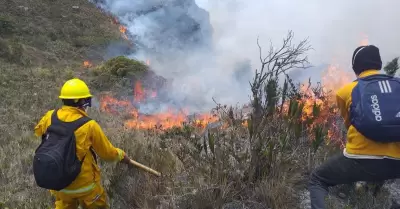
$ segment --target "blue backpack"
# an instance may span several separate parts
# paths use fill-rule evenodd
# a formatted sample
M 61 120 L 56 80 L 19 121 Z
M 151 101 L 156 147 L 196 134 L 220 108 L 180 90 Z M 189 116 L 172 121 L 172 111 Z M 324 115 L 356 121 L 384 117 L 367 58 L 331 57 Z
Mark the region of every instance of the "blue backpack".
M 400 142 L 400 80 L 399 78 L 383 74 L 378 74 L 356 79 L 357 83 L 352 92 L 352 103 L 350 107 L 350 115 L 351 123 L 361 134 L 370 139 L 375 141 L 384 143 L 391 142 Z

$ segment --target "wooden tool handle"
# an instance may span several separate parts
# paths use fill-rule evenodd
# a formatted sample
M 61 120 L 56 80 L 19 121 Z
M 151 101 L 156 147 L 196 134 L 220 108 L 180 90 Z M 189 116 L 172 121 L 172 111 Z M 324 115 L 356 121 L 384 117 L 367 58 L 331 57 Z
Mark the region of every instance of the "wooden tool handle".
M 142 169 L 155 175 L 160 177 L 161 175 L 161 173 L 150 168 L 146 166 L 131 159 L 130 158 L 130 163 L 133 165 L 138 167 Z

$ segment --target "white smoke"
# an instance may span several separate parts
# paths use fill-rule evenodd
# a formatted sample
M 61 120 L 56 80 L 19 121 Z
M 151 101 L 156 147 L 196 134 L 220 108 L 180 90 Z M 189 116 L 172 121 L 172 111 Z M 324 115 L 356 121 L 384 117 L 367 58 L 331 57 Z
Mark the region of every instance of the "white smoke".
M 379 47 L 384 64 L 399 54 L 397 40 L 400 35 L 400 30 L 396 28 L 399 17 L 397 11 L 400 5 L 400 1 L 396 0 L 377 1 L 373 0 L 356 0 L 350 1 L 340 0 L 332 1 L 310 0 L 301 1 L 293 0 L 196 0 L 197 6 L 193 0 L 104 0 L 100 5 L 106 10 L 118 17 L 122 24 L 126 25 L 130 36 L 144 47 L 130 56 L 142 60 L 150 59 L 152 68 L 160 75 L 169 79 L 173 79 L 171 97 L 175 103 L 185 103 L 191 106 L 193 110 L 204 110 L 214 106 L 212 96 L 219 102 L 226 104 L 232 104 L 248 102 L 250 91 L 249 81 L 253 75 L 254 70 L 260 67 L 258 49 L 256 41 L 260 37 L 260 43 L 266 51 L 271 40 L 273 44 L 279 47 L 290 29 L 295 33 L 295 43 L 307 37 L 314 50 L 308 52 L 311 64 L 317 67 L 295 75 L 301 80 L 311 76 L 318 79 L 322 69 L 328 64 L 339 64 L 345 69 L 351 71 L 350 61 L 353 50 L 360 44 L 361 40 L 367 36 L 370 43 Z M 188 36 L 184 35 L 195 29 L 187 28 L 193 26 L 192 22 L 187 22 L 187 17 L 197 22 L 200 28 L 199 32 Z M 168 9 L 158 9 L 161 5 L 169 5 Z M 243 64 L 250 60 L 250 66 Z M 201 11 L 197 5 L 207 11 Z M 211 21 L 212 28 L 208 25 Z
M 351 57 L 354 50 L 367 35 L 369 44 L 373 44 L 380 48 L 381 56 L 384 64 L 400 54 L 399 43 L 400 31 L 396 26 L 400 18 L 398 11 L 400 7 L 400 1 L 396 0 L 377 1 L 373 0 L 338 0 L 332 1 L 310 0 L 299 1 L 295 0 L 217 0 L 196 0 L 197 4 L 209 12 L 214 31 L 216 47 L 223 50 L 233 57 L 248 57 L 254 65 L 258 67 L 258 49 L 256 45 L 256 37 L 260 37 L 261 45 L 268 48 L 270 38 L 276 46 L 280 46 L 282 38 L 286 35 L 288 30 L 293 30 L 297 40 L 309 37 L 309 41 L 314 50 L 308 52 L 311 63 L 315 66 L 322 66 L 326 64 L 338 64 L 346 70 L 351 71 Z M 301 75 L 305 78 L 317 73 L 316 77 L 320 77 L 320 68 Z

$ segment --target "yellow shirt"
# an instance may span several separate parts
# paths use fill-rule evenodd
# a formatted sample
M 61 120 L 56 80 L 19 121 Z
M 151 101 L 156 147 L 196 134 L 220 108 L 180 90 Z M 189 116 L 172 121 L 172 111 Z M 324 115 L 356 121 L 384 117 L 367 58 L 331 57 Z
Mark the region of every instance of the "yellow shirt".
M 81 172 L 75 180 L 66 188 L 63 191 L 67 193 L 82 192 L 93 189 L 94 183 L 100 181 L 100 170 L 92 154 L 89 149 L 91 147 L 101 159 L 108 161 L 120 161 L 125 157 L 125 152 L 122 150 L 113 146 L 103 132 L 100 126 L 95 120 L 91 120 L 79 128 L 75 132 L 76 137 L 77 155 L 81 161 L 83 157 L 87 153 L 82 165 Z M 57 116 L 59 120 L 67 122 L 75 121 L 83 116 L 87 116 L 87 112 L 74 107 L 64 106 L 58 110 Z M 34 130 L 36 136 L 42 136 L 51 123 L 51 116 L 55 110 L 50 110 L 44 115 L 36 126 Z
M 373 156 L 379 157 L 400 158 L 400 142 L 388 143 L 381 143 L 373 141 L 365 137 L 356 130 L 350 123 L 349 115 L 350 105 L 352 101 L 351 94 L 353 89 L 357 83 L 355 80 L 354 82 L 347 84 L 337 91 L 336 96 L 337 104 L 339 108 L 341 116 L 343 117 L 347 130 L 348 128 L 347 137 L 346 148 L 344 152 L 354 156 L 356 155 L 367 156 L 372 156 L 368 158 L 374 158 Z M 363 72 L 358 77 L 363 77 L 379 73 L 379 71 L 371 69 Z

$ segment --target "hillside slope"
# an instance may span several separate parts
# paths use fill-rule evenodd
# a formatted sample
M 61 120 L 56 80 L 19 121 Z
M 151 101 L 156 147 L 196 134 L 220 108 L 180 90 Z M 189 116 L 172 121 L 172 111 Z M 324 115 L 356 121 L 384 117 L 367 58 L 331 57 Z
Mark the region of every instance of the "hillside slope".
M 39 140 L 33 136 L 33 127 L 47 110 L 60 104 L 57 97 L 62 84 L 66 79 L 82 74 L 86 69 L 82 67 L 82 63 L 90 54 L 93 58 L 101 59 L 103 48 L 112 41 L 120 41 L 120 34 L 117 26 L 112 23 L 111 18 L 100 11 L 92 4 L 83 0 L 60 1 L 38 0 L 33 1 L 17 0 L 0 1 L 0 134 L 0 209 L 5 205 L 11 208 L 46 208 L 53 205 L 48 192 L 37 188 L 34 181 L 31 168 L 31 158 L 35 148 L 39 144 Z

